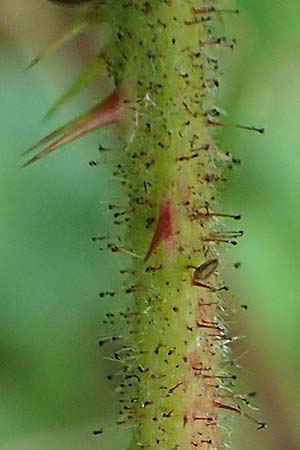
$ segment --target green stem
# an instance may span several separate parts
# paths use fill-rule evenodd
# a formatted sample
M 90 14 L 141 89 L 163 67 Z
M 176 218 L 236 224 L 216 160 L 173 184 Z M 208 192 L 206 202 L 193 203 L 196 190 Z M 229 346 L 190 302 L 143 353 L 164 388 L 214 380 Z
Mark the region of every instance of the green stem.
M 123 125 L 124 137 L 124 149 L 118 153 L 116 174 L 121 178 L 126 189 L 127 201 L 118 205 L 117 235 L 123 235 L 123 244 L 114 250 L 131 252 L 137 256 L 131 258 L 132 275 L 126 275 L 127 292 L 134 296 L 132 309 L 126 316 L 132 337 L 130 350 L 123 352 L 123 372 L 121 395 L 122 414 L 118 423 L 135 426 L 134 449 L 180 449 L 199 448 L 220 449 L 218 419 L 223 371 L 220 365 L 223 351 L 224 328 L 220 320 L 221 302 L 219 292 L 212 288 L 220 282 L 213 270 L 217 264 L 216 242 L 219 238 L 214 217 L 205 208 L 214 204 L 215 187 L 211 180 L 219 179 L 215 161 L 219 153 L 213 142 L 207 116 L 212 101 L 214 80 L 215 62 L 206 55 L 206 43 L 211 39 L 202 14 L 196 14 L 194 8 L 199 7 L 199 1 L 185 0 L 119 1 L 118 6 L 111 0 L 104 7 L 112 19 L 114 42 L 104 56 L 118 87 L 125 93 L 129 111 Z M 194 269 L 207 261 L 214 261 L 198 270 Z

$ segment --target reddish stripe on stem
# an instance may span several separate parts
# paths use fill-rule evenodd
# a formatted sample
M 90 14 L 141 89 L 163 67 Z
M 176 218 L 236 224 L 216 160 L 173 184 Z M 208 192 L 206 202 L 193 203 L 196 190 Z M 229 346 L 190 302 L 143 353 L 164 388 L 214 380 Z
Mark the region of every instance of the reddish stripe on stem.
M 158 219 L 155 231 L 147 252 L 143 261 L 147 261 L 154 251 L 159 245 L 162 241 L 166 242 L 175 235 L 174 214 L 174 210 L 171 204 L 170 200 L 165 200 L 162 204 L 160 208 Z

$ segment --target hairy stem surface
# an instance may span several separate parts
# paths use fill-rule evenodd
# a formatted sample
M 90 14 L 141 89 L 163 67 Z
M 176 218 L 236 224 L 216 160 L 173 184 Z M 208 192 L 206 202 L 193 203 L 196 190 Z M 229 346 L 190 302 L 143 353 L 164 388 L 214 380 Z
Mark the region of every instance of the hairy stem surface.
M 219 449 L 218 413 L 222 391 L 232 379 L 219 365 L 224 355 L 225 330 L 220 319 L 222 304 L 217 286 L 221 286 L 217 274 L 218 257 L 215 244 L 227 238 L 216 227 L 216 219 L 212 211 L 215 193 L 215 183 L 219 176 L 216 162 L 220 156 L 211 136 L 210 116 L 213 92 L 218 84 L 216 79 L 217 61 L 209 55 L 208 49 L 217 42 L 208 26 L 212 17 L 199 9 L 199 2 L 191 0 L 155 0 L 151 1 L 119 1 L 116 9 L 114 0 L 106 2 L 105 9 L 112 23 L 114 42 L 105 53 L 105 58 L 118 90 L 123 93 L 127 110 L 123 123 L 124 148 L 117 153 L 115 175 L 120 178 L 126 192 L 127 200 L 113 207 L 117 233 L 123 243 L 114 247 L 115 252 L 129 252 L 133 254 L 124 275 L 125 291 L 133 296 L 133 306 L 124 315 L 129 325 L 130 340 L 122 353 L 121 412 L 119 424 L 136 426 L 133 448 L 146 449 Z

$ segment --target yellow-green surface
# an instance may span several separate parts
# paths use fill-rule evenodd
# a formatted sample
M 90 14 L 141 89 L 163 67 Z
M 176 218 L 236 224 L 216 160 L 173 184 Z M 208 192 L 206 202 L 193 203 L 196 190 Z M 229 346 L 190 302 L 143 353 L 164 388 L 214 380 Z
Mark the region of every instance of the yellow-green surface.
M 13 45 L 1 45 L 1 131 L 2 149 L 1 180 L 2 184 L 1 245 L 1 385 L 0 432 L 1 448 L 7 450 L 107 448 L 120 448 L 118 441 L 124 443 L 124 434 L 114 428 L 100 439 L 89 434 L 112 412 L 113 404 L 105 404 L 109 387 L 100 368 L 108 363 L 102 360 L 95 344 L 102 331 L 100 324 L 104 308 L 99 304 L 98 291 L 116 287 L 109 275 L 116 260 L 106 260 L 89 238 L 106 230 L 107 218 L 100 203 L 115 194 L 108 170 L 104 168 L 103 183 L 99 179 L 99 172 L 88 167 L 88 161 L 97 157 L 98 136 L 74 144 L 25 172 L 19 170 L 18 154 L 51 127 L 42 126 L 38 122 L 61 91 L 64 83 L 51 72 L 55 65 L 50 63 L 39 71 L 22 73 L 35 50 L 27 49 L 25 58 L 20 40 Z M 236 334 L 249 336 L 237 344 L 235 357 L 242 366 L 240 392 L 256 391 L 260 414 L 269 424 L 269 429 L 256 432 L 254 425 L 245 418 L 233 417 L 232 449 L 297 450 L 297 419 L 299 399 L 299 327 L 300 307 L 298 302 L 300 161 L 298 148 L 299 112 L 298 90 L 299 82 L 299 34 L 298 27 L 299 7 L 295 4 L 279 4 L 255 1 L 239 3 L 241 14 L 232 25 L 226 20 L 227 33 L 238 37 L 239 43 L 234 54 L 228 53 L 222 105 L 228 112 L 231 121 L 266 126 L 267 132 L 263 138 L 237 130 L 222 132 L 222 147 L 242 158 L 242 166 L 228 173 L 227 191 L 222 196 L 226 201 L 228 211 L 241 212 L 246 233 L 238 248 L 225 252 L 228 259 L 228 278 L 234 294 L 238 315 L 230 319 Z M 242 268 L 233 270 L 230 261 L 242 260 Z M 2 21 L 9 27 L 12 16 L 2 15 Z M 241 303 L 250 305 L 247 312 L 240 308 Z M 68 72 L 68 82 L 79 73 L 74 68 L 74 77 Z M 69 109 L 69 117 L 75 113 Z

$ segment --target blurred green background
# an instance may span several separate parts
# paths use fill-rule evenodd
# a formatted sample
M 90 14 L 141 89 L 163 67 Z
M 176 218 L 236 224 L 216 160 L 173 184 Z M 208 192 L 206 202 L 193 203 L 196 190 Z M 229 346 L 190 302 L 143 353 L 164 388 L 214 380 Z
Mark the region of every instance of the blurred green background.
M 108 306 L 100 304 L 98 292 L 115 286 L 109 275 L 115 271 L 115 259 L 99 251 L 90 236 L 105 234 L 110 224 L 103 203 L 117 196 L 108 164 L 104 161 L 102 169 L 89 167 L 88 161 L 98 158 L 97 145 L 108 137 L 99 131 L 25 170 L 20 170 L 19 154 L 37 139 L 90 105 L 99 88 L 96 82 L 47 124 L 39 121 L 97 49 L 97 38 L 84 36 L 49 58 L 32 71 L 23 70 L 43 46 L 71 21 L 76 12 L 73 8 L 61 8 L 44 0 L 0 0 L 0 74 L 1 162 L 0 166 L 1 204 L 0 236 L 2 253 L 0 275 L 1 304 L 0 309 L 0 448 L 4 450 L 90 450 L 123 448 L 127 433 L 113 427 L 100 438 L 92 436 L 92 430 L 112 421 L 117 405 L 106 378 L 108 361 L 104 360 L 96 344 L 103 331 L 101 323 Z M 233 358 L 240 366 L 237 393 L 257 392 L 254 403 L 260 410 L 252 414 L 268 422 L 268 430 L 257 431 L 253 423 L 242 417 L 232 417 L 233 431 L 228 434 L 231 450 L 295 450 L 300 448 L 300 350 L 300 275 L 300 206 L 300 51 L 299 4 L 295 2 L 270 2 L 258 0 L 240 0 L 237 4 L 241 10 L 239 17 L 224 17 L 226 33 L 239 39 L 235 51 L 225 50 L 223 57 L 224 75 L 219 106 L 226 110 L 230 122 L 266 127 L 265 136 L 236 129 L 224 129 L 220 134 L 221 148 L 242 159 L 241 166 L 227 171 L 225 189 L 220 196 L 223 211 L 242 214 L 245 236 L 237 247 L 223 253 L 230 289 L 229 304 L 237 312 L 229 322 L 234 334 L 246 337 L 235 342 Z M 241 269 L 232 269 L 232 263 L 242 261 Z M 240 304 L 248 304 L 248 310 L 241 309 Z

